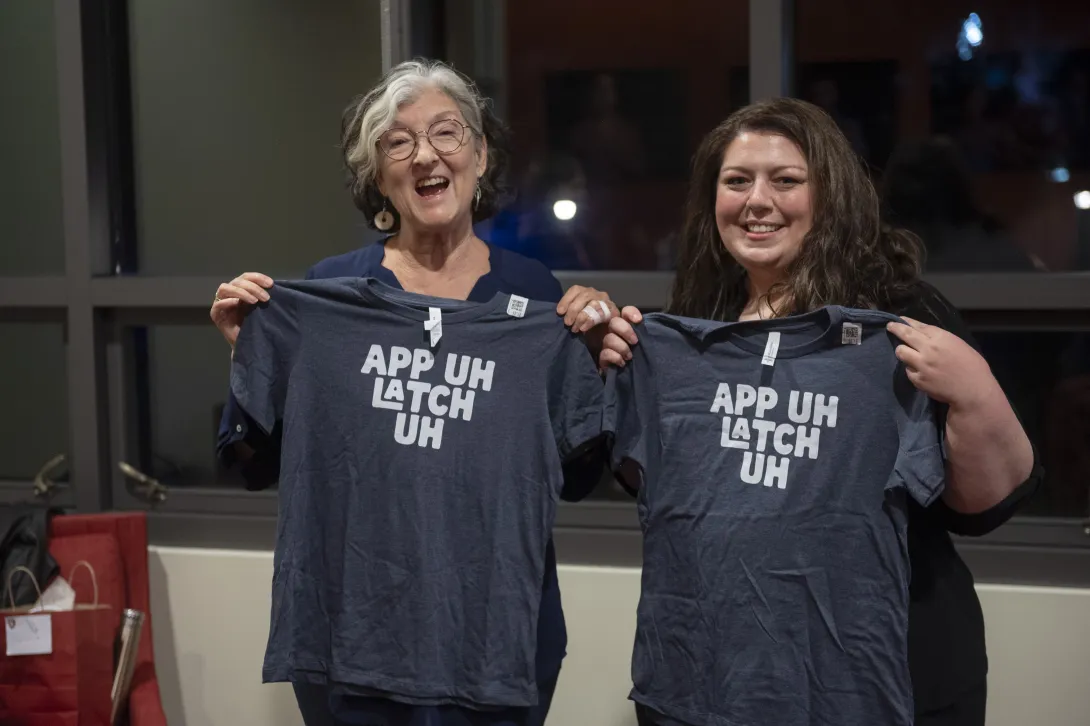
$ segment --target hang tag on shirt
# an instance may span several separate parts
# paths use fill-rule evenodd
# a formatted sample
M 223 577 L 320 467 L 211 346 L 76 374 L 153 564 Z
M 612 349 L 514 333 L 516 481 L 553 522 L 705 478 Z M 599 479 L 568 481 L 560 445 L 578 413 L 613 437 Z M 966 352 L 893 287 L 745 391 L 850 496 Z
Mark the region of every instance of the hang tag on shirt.
M 762 364 L 770 366 L 774 365 L 778 350 L 780 338 L 780 333 L 772 330 L 768 335 L 762 359 Z
M 841 345 L 861 345 L 862 328 L 859 324 L 848 322 L 842 323 L 842 330 Z
M 435 347 L 441 338 L 442 334 L 442 327 L 441 312 L 439 308 L 433 307 L 429 307 L 429 318 L 424 324 L 425 330 L 430 332 L 430 346 Z
M 52 638 L 52 627 L 51 614 L 36 614 L 34 615 L 12 616 L 5 616 L 6 656 L 35 655 L 46 655 L 51 654 L 53 649 Z
M 527 298 L 515 295 L 511 295 L 507 309 L 507 314 L 512 317 L 521 318 L 525 316 L 526 308 L 528 302 Z

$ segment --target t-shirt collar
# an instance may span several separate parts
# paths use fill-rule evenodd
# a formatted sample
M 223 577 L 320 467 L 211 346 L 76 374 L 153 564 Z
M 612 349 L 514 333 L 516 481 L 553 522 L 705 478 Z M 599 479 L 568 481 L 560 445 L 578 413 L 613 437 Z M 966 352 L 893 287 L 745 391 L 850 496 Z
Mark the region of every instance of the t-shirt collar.
M 838 306 L 827 306 L 804 314 L 762 320 L 723 322 L 673 316 L 660 316 L 661 322 L 681 330 L 705 343 L 723 342 L 758 356 L 763 355 L 768 332 L 781 332 L 782 340 L 777 353 L 777 358 L 788 358 L 804 355 L 828 346 L 840 338 L 840 324 L 844 319 L 844 309 Z
M 409 292 L 389 285 L 374 277 L 361 277 L 355 283 L 361 297 L 367 304 L 387 310 L 402 317 L 417 321 L 426 321 L 429 317 L 428 308 L 438 308 L 442 311 L 444 325 L 476 320 L 497 310 L 507 303 L 510 296 L 497 292 L 484 302 L 466 301 L 435 297 Z

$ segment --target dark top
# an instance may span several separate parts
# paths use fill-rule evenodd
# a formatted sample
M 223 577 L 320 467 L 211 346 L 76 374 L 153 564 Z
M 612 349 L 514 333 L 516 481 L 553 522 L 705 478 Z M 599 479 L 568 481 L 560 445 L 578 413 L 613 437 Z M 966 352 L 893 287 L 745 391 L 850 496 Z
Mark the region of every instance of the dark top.
M 281 430 L 277 426 L 270 435 L 265 435 L 240 408 L 233 396 L 229 396 L 221 421 L 218 450 L 222 459 L 228 466 L 237 462 L 236 443 L 243 442 L 253 450 L 253 455 L 239 464 L 248 489 L 261 489 L 273 485 L 279 478 Z M 534 300 L 557 302 L 563 294 L 560 284 L 544 265 L 498 247 L 490 246 L 490 270 L 478 280 L 468 297 L 470 302 L 485 302 L 499 292 L 515 294 Z M 555 679 L 566 651 L 567 635 L 556 570 L 555 551 L 551 537 L 547 545 L 541 605 L 538 619 L 536 673 L 539 683 Z M 354 276 L 373 277 L 387 285 L 400 289 L 400 283 L 390 270 L 382 266 L 385 248 L 382 242 L 323 260 L 312 267 L 307 274 L 308 279 Z M 586 496 L 601 477 L 602 459 L 592 456 L 564 466 L 565 486 L 562 499 L 576 501 Z
M 953 703 L 962 695 L 986 683 L 987 662 L 983 615 L 970 571 L 955 549 L 950 533 L 968 536 L 979 536 L 989 533 L 1007 521 L 1043 481 L 1044 474 L 1035 449 L 1033 470 L 1027 480 L 1004 500 L 985 512 L 970 514 L 956 513 L 940 499 L 927 508 L 910 501 L 908 539 L 911 572 L 909 626 L 909 659 L 917 713 L 934 710 Z M 918 294 L 907 304 L 891 311 L 949 331 L 979 349 L 968 328 L 952 304 L 931 286 L 921 283 Z M 945 428 L 945 407 L 938 406 L 940 425 Z
M 464 705 L 473 709 L 536 705 L 536 631 L 548 542 L 563 481 L 562 464 L 600 437 L 603 384 L 581 338 L 568 329 L 552 304 L 501 293 L 481 304 L 406 293 L 367 277 L 277 282 L 269 301 L 251 311 L 236 343 L 230 387 L 240 405 L 266 432 L 283 421 L 282 457 L 270 632 L 263 671 L 264 681 L 325 680 L 366 694 L 418 705 Z
M 931 400 L 911 384 L 894 352 L 899 341 L 884 328 L 895 316 L 873 311 L 826 307 L 800 316 L 729 324 L 652 313 L 638 326 L 633 365 L 611 371 L 607 386 L 606 430 L 615 433 L 614 464 L 628 458 L 643 468 L 637 506 L 644 535 L 643 577 L 632 666 L 634 700 L 686 723 L 763 724 L 843 723 L 912 726 L 913 696 L 907 661 L 908 600 L 907 501 L 929 505 L 941 494 L 945 479 L 941 442 Z

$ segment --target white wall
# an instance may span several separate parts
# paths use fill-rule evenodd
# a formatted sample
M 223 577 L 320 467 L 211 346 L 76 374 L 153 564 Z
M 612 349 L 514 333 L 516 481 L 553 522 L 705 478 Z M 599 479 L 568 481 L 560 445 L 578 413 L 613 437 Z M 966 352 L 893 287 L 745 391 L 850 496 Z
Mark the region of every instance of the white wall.
M 272 553 L 179 548 L 152 548 L 150 568 L 154 639 L 162 697 L 171 726 L 219 726 L 223 724 L 261 724 L 269 726 L 297 726 L 301 723 L 289 685 L 260 685 L 260 667 L 267 635 Z M 1085 726 L 1090 720 L 1090 590 L 1035 588 L 981 585 L 978 589 L 985 609 L 991 666 L 988 726 Z M 549 721 L 550 726 L 636 726 L 631 705 L 626 699 L 629 686 L 629 664 L 639 587 L 639 569 L 561 566 L 560 577 L 569 627 L 569 650 Z

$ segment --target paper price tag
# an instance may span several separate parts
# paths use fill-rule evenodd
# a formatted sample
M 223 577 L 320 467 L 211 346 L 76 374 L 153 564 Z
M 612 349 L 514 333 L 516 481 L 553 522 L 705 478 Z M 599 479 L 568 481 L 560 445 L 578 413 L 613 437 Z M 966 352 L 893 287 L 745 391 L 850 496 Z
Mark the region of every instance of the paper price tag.
M 861 345 L 862 328 L 859 324 L 848 322 L 842 323 L 842 345 Z
M 5 616 L 6 656 L 35 655 L 44 655 L 52 653 L 52 627 L 51 614 L 37 614 L 20 616 Z

